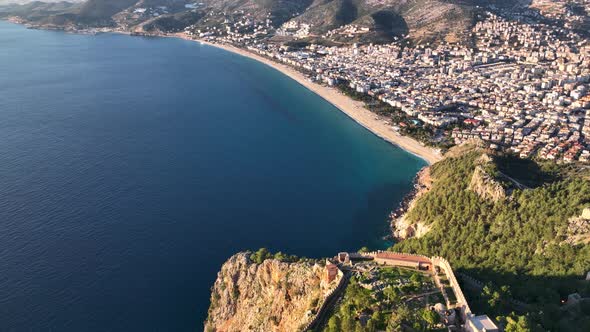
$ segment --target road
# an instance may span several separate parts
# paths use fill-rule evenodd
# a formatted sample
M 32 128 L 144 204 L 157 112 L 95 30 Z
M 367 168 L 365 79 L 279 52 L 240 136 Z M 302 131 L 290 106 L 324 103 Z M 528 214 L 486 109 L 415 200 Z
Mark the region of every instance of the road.
M 526 189 L 530 189 L 531 188 L 521 183 L 515 179 L 509 176 L 502 172 L 498 171 L 501 175 L 509 180 L 514 183 L 517 187 L 518 188 L 522 190 Z

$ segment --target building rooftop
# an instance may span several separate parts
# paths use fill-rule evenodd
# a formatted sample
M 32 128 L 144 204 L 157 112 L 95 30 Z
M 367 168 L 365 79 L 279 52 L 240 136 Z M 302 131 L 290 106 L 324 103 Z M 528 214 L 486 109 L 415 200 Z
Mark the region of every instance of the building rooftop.
M 486 315 L 480 315 L 478 316 L 474 316 L 469 318 L 469 319 L 477 330 L 478 331 L 497 331 L 499 330 L 495 323 Z
M 388 259 L 405 261 L 414 262 L 424 263 L 428 264 L 432 264 L 431 260 L 426 257 L 415 255 L 402 254 L 390 252 L 380 252 L 375 255 L 375 258 Z

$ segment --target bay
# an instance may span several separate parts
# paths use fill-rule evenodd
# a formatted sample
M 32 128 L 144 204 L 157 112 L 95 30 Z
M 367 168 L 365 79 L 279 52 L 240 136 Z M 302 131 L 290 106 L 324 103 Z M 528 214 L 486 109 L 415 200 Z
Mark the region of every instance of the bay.
M 331 256 L 341 250 L 356 250 L 362 246 L 385 247 L 381 237 L 387 233 L 386 216 L 411 188 L 412 179 L 425 162 L 373 135 L 316 95 L 275 70 L 253 60 L 194 42 L 168 38 L 141 38 L 115 34 L 79 35 L 26 29 L 20 26 L 0 21 L 0 271 L 0 329 L 71 331 L 201 331 L 209 302 L 209 290 L 222 263 L 237 251 L 262 248 L 310 257 Z

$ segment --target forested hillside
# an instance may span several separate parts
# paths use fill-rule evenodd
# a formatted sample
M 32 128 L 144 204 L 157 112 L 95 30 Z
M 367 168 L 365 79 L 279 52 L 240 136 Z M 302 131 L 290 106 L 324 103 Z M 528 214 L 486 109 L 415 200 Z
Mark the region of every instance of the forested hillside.
M 394 250 L 444 256 L 461 272 L 486 284 L 482 291 L 471 291 L 470 301 L 481 311 L 504 316 L 514 311 L 526 314 L 531 324 L 542 330 L 590 331 L 590 307 L 587 300 L 563 310 L 560 306 L 569 294 L 578 292 L 583 296 L 590 296 L 590 283 L 582 280 L 590 268 L 590 247 L 587 243 L 590 234 L 572 234 L 572 223 L 586 225 L 590 222 L 581 217 L 584 208 L 590 207 L 590 183 L 588 179 L 588 170 L 579 169 L 575 166 L 557 166 L 553 164 L 539 164 L 506 156 L 494 156 L 490 162 L 481 163 L 483 152 L 476 148 L 432 165 L 431 173 L 434 181 L 432 189 L 420 198 L 407 216 L 411 220 L 433 225 L 431 231 L 419 239 L 410 239 L 395 245 Z M 473 172 L 478 165 L 506 188 L 507 197 L 498 201 L 482 198 L 470 188 Z

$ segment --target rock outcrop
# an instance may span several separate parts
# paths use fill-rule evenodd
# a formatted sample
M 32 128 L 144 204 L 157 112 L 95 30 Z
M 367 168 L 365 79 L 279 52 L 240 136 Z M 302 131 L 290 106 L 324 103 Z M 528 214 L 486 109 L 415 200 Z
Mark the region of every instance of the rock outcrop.
M 425 167 L 418 173 L 414 182 L 414 190 L 405 198 L 400 207 L 393 215 L 392 218 L 391 225 L 393 236 L 396 240 L 402 240 L 415 237 L 418 238 L 426 234 L 431 228 L 431 226 L 420 222 L 412 222 L 406 217 L 407 213 L 413 208 L 419 198 L 430 190 L 432 186 L 432 179 L 430 173 L 430 167 Z
M 277 331 L 301 331 L 304 326 L 313 319 L 315 313 L 323 301 L 325 295 L 335 288 L 340 280 L 341 276 L 329 283 L 325 279 L 326 272 L 325 267 L 309 262 L 286 263 L 275 259 L 268 259 L 260 264 L 252 263 L 249 253 L 240 253 L 231 257 L 223 266 L 212 289 L 211 304 L 204 331 L 232 332 L 237 331 L 262 331 L 266 332 Z
M 479 195 L 482 199 L 491 200 L 495 202 L 503 200 L 507 197 L 506 191 L 502 184 L 495 179 L 491 175 L 487 173 L 481 165 L 477 165 L 470 181 L 469 189 Z
M 582 215 L 578 217 L 574 217 L 569 219 L 566 233 L 566 238 L 564 242 L 572 245 L 585 244 L 590 243 L 590 208 L 585 208 L 582 213 Z
M 425 235 L 431 229 L 431 225 L 427 225 L 421 222 L 412 222 L 407 219 L 405 215 L 397 219 L 393 224 L 393 234 L 394 238 L 398 240 L 402 240 L 410 238 L 419 238 Z

